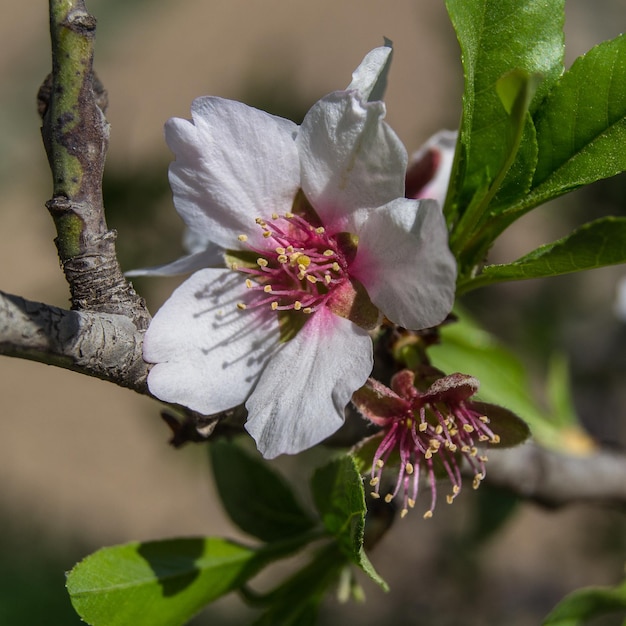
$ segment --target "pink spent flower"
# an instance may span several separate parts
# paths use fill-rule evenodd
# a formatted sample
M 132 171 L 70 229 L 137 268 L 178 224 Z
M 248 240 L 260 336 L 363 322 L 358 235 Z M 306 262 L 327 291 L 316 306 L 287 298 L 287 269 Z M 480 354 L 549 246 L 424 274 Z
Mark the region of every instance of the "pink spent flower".
M 169 170 L 176 209 L 201 245 L 175 264 L 176 270 L 196 271 L 169 298 L 155 316 L 145 336 L 144 359 L 154 364 L 148 376 L 149 391 L 161 400 L 180 404 L 204 414 L 214 414 L 244 403 L 248 412 L 246 428 L 266 458 L 307 449 L 329 436 L 343 424 L 345 408 L 353 392 L 364 384 L 373 366 L 371 331 L 384 317 L 411 330 L 440 324 L 452 307 L 457 267 L 447 245 L 447 227 L 435 202 L 405 199 L 403 190 L 408 156 L 400 140 L 384 121 L 385 105 L 375 98 L 383 89 L 392 50 L 383 46 L 367 54 L 346 90 L 333 92 L 312 106 L 301 126 L 234 101 L 213 97 L 198 98 L 192 103 L 192 120 L 173 118 L 166 125 L 166 140 L 176 157 Z M 198 263 L 216 258 L 219 266 L 198 269 Z
M 391 389 L 372 379 L 353 395 L 353 403 L 362 414 L 373 423 L 381 427 L 381 433 L 373 436 L 380 440 L 372 461 L 370 484 L 373 488 L 372 497 L 379 498 L 383 469 L 389 464 L 399 464 L 399 469 L 395 487 L 385 495 L 385 501 L 391 502 L 399 493 L 402 497 L 401 516 L 405 516 L 410 508 L 414 507 L 419 490 L 420 472 L 424 473 L 430 486 L 431 503 L 423 518 L 432 517 L 437 497 L 436 481 L 438 477 L 447 477 L 451 484 L 451 491 L 445 499 L 451 504 L 461 490 L 462 481 L 461 468 L 463 458 L 474 475 L 472 488 L 477 489 L 486 474 L 487 458 L 479 448 L 501 443 L 500 435 L 493 431 L 492 419 L 507 433 L 507 446 L 519 443 L 528 436 L 528 428 L 515 415 L 497 406 L 469 400 L 479 389 L 479 382 L 473 377 L 457 373 L 439 378 L 423 393 L 414 386 L 415 374 L 409 370 L 402 370 L 392 377 Z

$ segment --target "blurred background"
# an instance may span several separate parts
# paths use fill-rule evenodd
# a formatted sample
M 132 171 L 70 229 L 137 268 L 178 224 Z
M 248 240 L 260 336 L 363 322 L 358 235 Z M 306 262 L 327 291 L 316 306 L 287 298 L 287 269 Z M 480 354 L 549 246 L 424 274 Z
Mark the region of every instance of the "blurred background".
M 440 127 L 456 128 L 459 119 L 462 75 L 457 44 L 442 2 L 418 0 L 316 0 L 184 0 L 87 0 L 88 8 L 98 19 L 96 70 L 109 93 L 110 146 L 105 184 L 108 224 L 118 230 L 120 259 L 125 269 L 170 261 L 181 255 L 181 224 L 172 207 L 166 174 L 170 157 L 162 136 L 163 121 L 172 116 L 188 117 L 192 98 L 207 94 L 233 98 L 298 121 L 317 98 L 349 83 L 351 73 L 366 52 L 390 37 L 396 50 L 387 92 L 388 120 L 411 152 Z M 2 357 L 0 365 L 0 623 L 15 626 L 80 624 L 64 591 L 64 571 L 101 545 L 186 535 L 236 535 L 215 499 L 204 446 L 171 449 L 157 403 L 111 385 L 40 364 Z M 551 512 L 483 488 L 477 493 L 467 490 L 452 507 L 440 506 L 431 522 L 411 514 L 387 535 L 370 557 L 392 589 L 387 595 L 365 580 L 366 605 L 326 603 L 320 623 L 535 626 L 564 594 L 582 585 L 615 584 L 622 578 L 626 548 L 626 521 L 622 512 L 579 505 Z M 626 447 L 625 326 L 613 316 L 615 285 L 626 269 L 618 266 L 575 276 L 513 284 L 475 294 L 464 302 L 482 322 L 520 352 L 540 392 L 547 359 L 557 350 L 571 359 L 577 409 L 592 435 L 606 446 Z M 34 96 L 50 67 L 47 7 L 42 3 L 0 1 L 0 290 L 65 307 L 69 293 L 58 265 L 52 222 L 43 204 L 51 195 L 50 175 L 41 144 Z M 491 260 L 502 263 L 566 234 L 573 226 L 606 214 L 624 214 L 625 180 L 621 176 L 570 195 L 521 219 L 496 245 Z M 623 0 L 567 0 L 566 65 L 594 45 L 624 30 Z M 225 598 L 197 618 L 193 624 L 244 624 L 250 615 L 236 598 Z M 154 313 L 177 281 L 156 279 L 134 282 Z M 492 534 L 484 534 L 486 518 L 515 505 L 517 511 Z M 277 464 L 291 475 L 289 461 Z M 596 624 L 618 624 L 610 618 Z

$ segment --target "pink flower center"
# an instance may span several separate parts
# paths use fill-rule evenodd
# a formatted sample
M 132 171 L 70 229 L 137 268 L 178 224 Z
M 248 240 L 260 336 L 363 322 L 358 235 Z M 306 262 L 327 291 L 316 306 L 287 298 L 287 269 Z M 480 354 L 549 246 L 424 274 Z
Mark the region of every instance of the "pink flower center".
M 256 222 L 263 232 L 263 236 L 268 243 L 265 248 L 249 247 L 258 256 L 254 267 L 237 267 L 238 270 L 248 275 L 246 286 L 258 296 L 246 304 L 240 302 L 237 306 L 241 309 L 250 307 L 267 306 L 276 311 L 294 310 L 309 314 L 325 304 L 334 290 L 346 281 L 348 274 L 348 261 L 336 237 L 328 235 L 323 226 L 314 226 L 303 217 L 287 212 L 283 217 L 273 213 L 271 220 L 257 218 Z M 248 239 L 247 235 L 240 235 L 239 240 L 245 243 Z

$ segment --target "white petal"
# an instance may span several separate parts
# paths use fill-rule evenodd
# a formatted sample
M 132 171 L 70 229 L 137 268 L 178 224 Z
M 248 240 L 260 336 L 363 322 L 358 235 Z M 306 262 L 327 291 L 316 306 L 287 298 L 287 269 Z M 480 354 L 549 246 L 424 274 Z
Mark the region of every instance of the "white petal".
M 391 42 L 388 42 L 386 46 L 379 47 L 369 52 L 358 67 L 352 74 L 352 81 L 346 90 L 357 90 L 364 101 L 371 101 L 382 100 L 386 86 L 388 73 L 392 56 L 392 51 Z
M 446 224 L 436 201 L 399 199 L 371 213 L 359 231 L 359 242 L 356 258 L 350 269 L 350 273 L 362 282 L 374 304 L 393 322 L 406 328 L 415 330 L 433 326 L 441 322 L 451 310 L 455 292 L 456 262 L 448 247 Z
M 149 373 L 148 384 L 151 393 L 162 400 L 183 405 L 205 414 L 212 414 L 239 405 L 246 399 L 257 380 L 262 368 L 277 345 L 279 332 L 276 314 L 269 311 L 265 314 L 259 309 L 238 310 L 236 303 L 249 301 L 252 294 L 245 286 L 243 277 L 232 270 L 218 269 L 206 269 L 195 273 L 176 290 L 154 317 L 144 338 L 144 360 L 156 364 Z
M 404 182 L 407 160 L 406 150 L 398 138 L 388 125 L 382 121 L 385 111 L 383 102 L 362 103 L 356 92 L 334 92 L 316 103 L 306 115 L 296 140 L 302 165 L 302 188 L 329 231 L 350 230 L 359 218 L 355 214 L 356 210 L 378 207 L 396 198 L 404 196 Z
M 268 459 L 284 453 L 293 454 L 313 446 L 332 434 L 343 424 L 345 408 L 353 392 L 364 384 L 371 371 L 373 361 L 371 340 L 367 333 L 347 320 L 336 316 L 326 309 L 319 309 L 294 338 L 286 343 L 270 360 L 246 405 L 249 415 L 246 428 L 255 440 L 260 451 Z
M 173 276 L 191 273 L 201 269 L 224 265 L 224 250 L 217 245 L 209 243 L 207 248 L 198 252 L 182 257 L 170 263 L 148 268 L 144 268 L 132 270 L 125 272 L 126 277 L 145 276 Z
M 272 212 L 283 213 L 291 210 L 293 199 L 299 186 L 300 167 L 294 138 L 298 128 L 295 124 L 237 102 L 213 97 L 195 99 L 192 105 L 192 121 L 176 118 L 170 119 L 165 126 L 166 141 L 177 157 L 170 167 L 169 176 L 177 211 L 192 230 L 204 233 L 212 241 L 227 249 L 238 248 L 237 235 L 244 233 L 253 239 L 262 239 L 260 230 L 253 220 L 258 216 L 269 217 Z

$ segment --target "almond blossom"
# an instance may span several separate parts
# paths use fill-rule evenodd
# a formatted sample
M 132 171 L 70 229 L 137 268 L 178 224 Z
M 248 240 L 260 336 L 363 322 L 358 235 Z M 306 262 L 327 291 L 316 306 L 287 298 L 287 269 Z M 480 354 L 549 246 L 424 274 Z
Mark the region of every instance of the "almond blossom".
M 415 387 L 415 372 L 404 369 L 392 376 L 391 389 L 372 378 L 354 394 L 352 401 L 362 415 L 381 428 L 381 432 L 359 446 L 364 450 L 373 442 L 377 444 L 371 465 L 370 485 L 373 489 L 371 496 L 379 499 L 383 470 L 387 464 L 400 466 L 395 485 L 385 496 L 385 501 L 390 502 L 398 495 L 402 496 L 401 517 L 416 505 L 421 473 L 425 474 L 431 493 L 430 507 L 424 515 L 425 519 L 432 517 L 437 498 L 436 478 L 446 477 L 451 485 L 451 491 L 445 498 L 451 504 L 461 491 L 462 481 L 461 465 L 463 458 L 473 474 L 472 486 L 476 490 L 486 475 L 487 457 L 481 449 L 488 445 L 516 446 L 530 435 L 526 424 L 510 411 L 495 405 L 475 401 L 470 398 L 479 390 L 479 381 L 473 377 L 458 373 L 445 376 L 441 374 L 424 392 Z
M 384 121 L 385 105 L 380 101 L 391 56 L 389 46 L 372 50 L 354 73 L 349 88 L 326 95 L 309 110 L 301 126 L 234 101 L 208 96 L 193 101 L 190 120 L 172 118 L 165 126 L 166 141 L 176 157 L 169 170 L 176 209 L 199 243 L 186 258 L 152 272 L 195 271 L 158 310 L 145 336 L 144 359 L 154 365 L 147 380 L 151 394 L 167 402 L 180 404 L 204 414 L 214 414 L 244 403 L 248 412 L 246 428 L 265 457 L 299 452 L 325 439 L 342 425 L 345 408 L 353 392 L 364 384 L 373 368 L 372 343 L 369 333 L 384 317 L 406 328 L 419 329 L 438 325 L 451 310 L 457 266 L 448 248 L 445 223 L 435 201 L 405 199 L 403 190 L 408 156 L 400 140 Z

